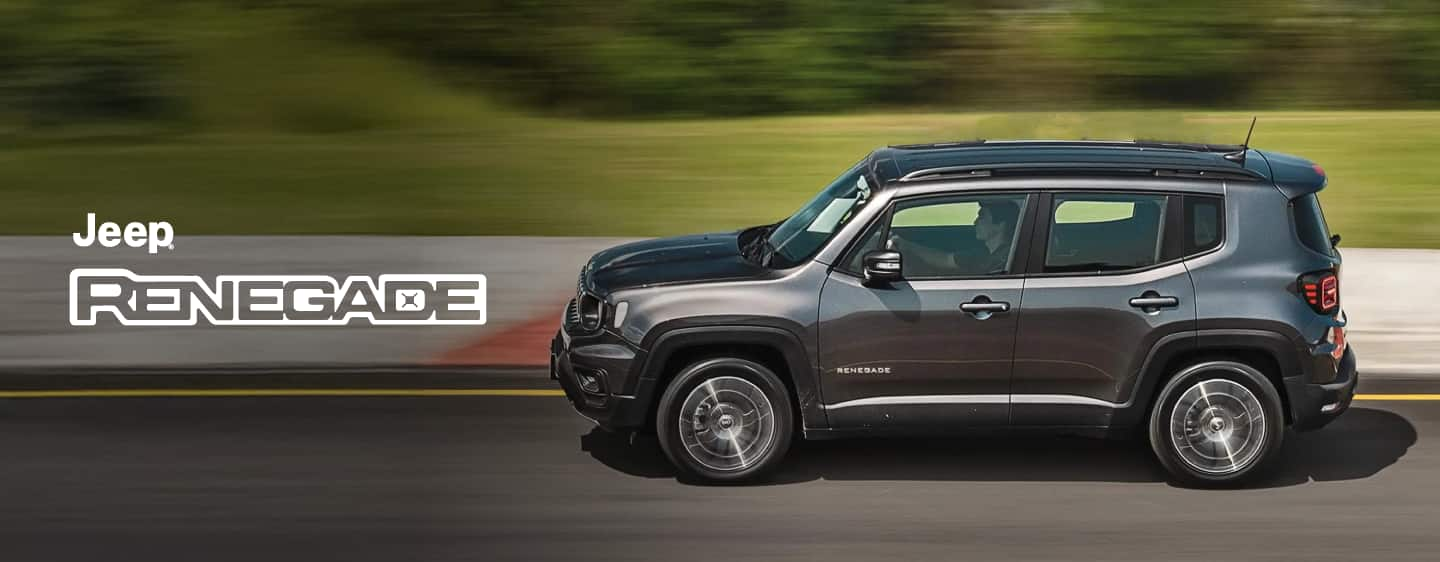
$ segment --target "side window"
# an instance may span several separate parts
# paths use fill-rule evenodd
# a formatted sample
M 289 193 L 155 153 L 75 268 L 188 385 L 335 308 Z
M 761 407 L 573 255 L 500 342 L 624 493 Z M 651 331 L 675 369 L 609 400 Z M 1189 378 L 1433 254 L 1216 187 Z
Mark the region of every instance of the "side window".
M 1028 196 L 1024 194 L 931 198 L 897 203 L 892 215 L 887 246 L 901 253 L 903 258 L 903 275 L 908 278 L 963 277 L 1005 274 L 1011 272 L 1020 223 Z
M 1220 245 L 1224 237 L 1223 200 L 1217 197 L 1197 196 L 1186 195 L 1184 199 L 1185 230 L 1184 235 L 1184 254 L 1188 256 L 1207 251 Z
M 1044 272 L 1077 272 L 1122 270 L 1146 267 L 1159 262 L 1161 258 L 1165 208 L 1169 196 L 1137 194 L 1056 194 L 1053 199 L 1044 265 Z

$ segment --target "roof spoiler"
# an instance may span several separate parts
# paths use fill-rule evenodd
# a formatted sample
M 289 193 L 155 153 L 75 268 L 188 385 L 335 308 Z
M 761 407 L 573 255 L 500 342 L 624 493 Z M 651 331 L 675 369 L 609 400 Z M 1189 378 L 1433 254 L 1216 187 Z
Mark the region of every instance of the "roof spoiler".
M 1265 151 L 1256 151 L 1269 166 L 1273 183 L 1287 199 L 1293 199 L 1300 196 L 1321 191 L 1328 183 L 1328 176 L 1322 167 L 1310 160 L 1287 154 Z

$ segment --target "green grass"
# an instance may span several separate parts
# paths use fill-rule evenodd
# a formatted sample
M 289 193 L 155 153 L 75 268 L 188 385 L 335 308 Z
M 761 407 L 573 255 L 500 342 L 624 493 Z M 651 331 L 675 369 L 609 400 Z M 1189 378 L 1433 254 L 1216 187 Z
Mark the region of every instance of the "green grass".
M 966 138 L 1161 138 L 1234 143 L 1242 139 L 1250 113 L 1105 112 L 1078 114 L 889 114 L 689 121 L 607 122 L 540 119 L 475 109 L 449 123 L 431 123 L 426 129 L 322 134 L 243 133 L 81 143 L 30 143 L 0 151 L 0 232 L 55 235 L 80 229 L 86 212 L 95 211 L 105 220 L 171 220 L 181 237 L 197 234 L 347 233 L 648 236 L 735 228 L 782 218 L 869 150 L 887 144 Z M 1440 112 L 1262 112 L 1253 142 L 1258 147 L 1301 155 L 1323 164 L 1332 180 L 1322 197 L 1332 229 L 1345 235 L 1346 246 L 1440 247 L 1440 188 L 1433 157 L 1440 153 Z

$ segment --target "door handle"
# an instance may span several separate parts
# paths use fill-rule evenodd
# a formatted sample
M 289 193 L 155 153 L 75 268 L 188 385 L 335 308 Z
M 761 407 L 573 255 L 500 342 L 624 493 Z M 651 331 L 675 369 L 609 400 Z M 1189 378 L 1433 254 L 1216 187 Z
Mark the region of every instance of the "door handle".
M 960 305 L 961 310 L 967 312 L 1007 312 L 1009 309 L 1009 303 L 1003 302 L 968 302 Z
M 1178 297 L 1168 296 L 1148 295 L 1146 296 L 1131 298 L 1129 301 L 1130 306 L 1138 308 L 1151 309 L 1178 307 L 1179 303 Z
M 991 301 L 990 298 L 984 295 L 977 295 L 971 301 L 960 304 L 960 310 L 970 315 L 977 320 L 986 320 L 995 314 L 1008 312 L 1010 308 L 1010 303 L 1001 301 Z

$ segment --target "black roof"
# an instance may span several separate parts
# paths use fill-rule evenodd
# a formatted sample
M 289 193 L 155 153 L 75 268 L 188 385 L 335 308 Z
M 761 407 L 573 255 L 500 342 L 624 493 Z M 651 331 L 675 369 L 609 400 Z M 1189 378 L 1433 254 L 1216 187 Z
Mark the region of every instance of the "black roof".
M 1244 162 L 1236 162 L 1224 156 L 1245 150 L 1243 146 L 1149 141 L 977 141 L 892 146 L 880 149 L 872 155 L 876 173 L 882 183 L 920 181 L 999 175 L 1073 174 L 1090 173 L 1102 175 L 1137 175 L 1229 179 L 1254 181 L 1271 179 L 1269 166 L 1259 151 L 1248 150 Z M 887 160 L 894 166 L 880 164 Z

